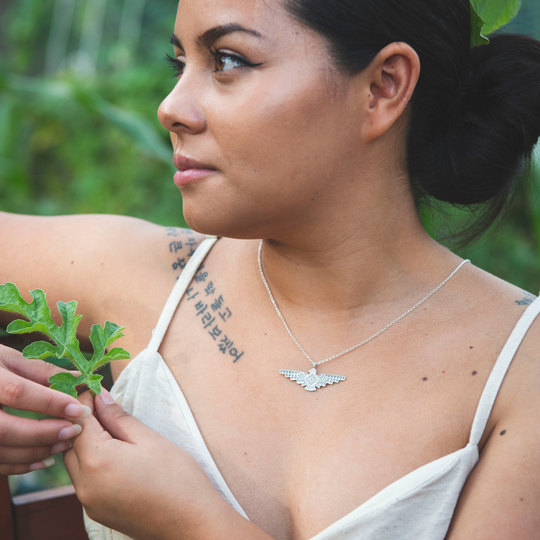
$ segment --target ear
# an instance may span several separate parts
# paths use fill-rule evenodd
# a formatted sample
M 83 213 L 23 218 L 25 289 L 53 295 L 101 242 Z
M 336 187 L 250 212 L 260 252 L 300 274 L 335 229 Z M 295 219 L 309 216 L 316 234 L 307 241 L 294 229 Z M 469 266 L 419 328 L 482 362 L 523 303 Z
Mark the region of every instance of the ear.
M 403 114 L 411 98 L 420 74 L 420 60 L 414 49 L 405 43 L 392 43 L 380 51 L 363 73 L 366 92 L 363 107 L 366 118 L 362 132 L 364 142 L 368 143 L 384 135 L 396 122 Z

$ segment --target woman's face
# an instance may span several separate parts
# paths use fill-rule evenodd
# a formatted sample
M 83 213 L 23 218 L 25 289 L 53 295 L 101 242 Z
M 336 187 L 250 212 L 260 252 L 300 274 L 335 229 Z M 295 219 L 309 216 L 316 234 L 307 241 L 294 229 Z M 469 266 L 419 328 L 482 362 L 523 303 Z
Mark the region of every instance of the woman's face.
M 276 0 L 180 0 L 173 39 L 179 74 L 177 85 L 159 108 L 159 120 L 171 133 L 177 168 L 188 170 L 176 175 L 175 180 L 183 194 L 185 217 L 190 226 L 199 231 L 224 236 L 249 238 L 276 237 L 293 227 L 309 226 L 310 220 L 318 218 L 321 204 L 329 204 L 343 181 L 349 181 L 357 166 L 360 128 L 352 96 L 355 87 L 349 77 L 334 70 L 321 37 L 296 21 Z M 203 170 L 190 170 L 194 164 L 181 158 L 193 158 Z

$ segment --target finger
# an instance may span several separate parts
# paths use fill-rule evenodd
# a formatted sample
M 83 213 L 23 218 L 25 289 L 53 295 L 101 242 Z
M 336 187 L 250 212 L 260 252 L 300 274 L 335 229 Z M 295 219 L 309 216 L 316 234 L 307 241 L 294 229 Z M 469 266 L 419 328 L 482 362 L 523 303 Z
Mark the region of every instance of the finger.
M 45 460 L 56 454 L 67 450 L 72 447 L 70 441 L 61 441 L 51 446 L 33 447 L 8 447 L 0 448 L 0 463 L 7 465 L 12 465 L 31 464 Z
M 74 420 L 83 427 L 82 433 L 72 441 L 73 452 L 69 451 L 68 454 L 75 454 L 75 456 L 71 455 L 70 459 L 74 459 L 79 463 L 89 464 L 98 462 L 104 451 L 101 445 L 112 440 L 111 436 L 103 427 L 94 415 L 85 418 Z
M 77 418 L 91 413 L 88 409 L 85 410 L 75 398 L 66 394 L 45 387 L 35 382 L 26 379 L 7 370 L 3 370 L 1 374 L 0 383 L 0 403 L 13 408 L 41 413 L 56 417 L 65 417 Z
M 107 390 L 102 389 L 101 395 L 96 396 L 95 403 L 95 409 L 97 417 L 103 427 L 113 438 L 130 443 L 134 443 L 142 437 L 146 436 L 151 429 L 125 411 L 119 403 L 118 404 Z
M 72 482 L 76 490 L 77 489 L 79 476 L 79 472 L 80 468 L 78 460 L 76 453 L 73 448 L 71 448 L 64 452 L 63 460 L 65 467 Z
M 78 398 L 80 404 L 90 409 L 92 415 L 94 412 L 95 404 L 94 399 L 90 390 L 87 390 L 87 391 L 79 395 Z
M 60 440 L 65 440 L 76 436 L 81 428 L 79 427 L 74 427 L 72 423 L 66 420 L 56 419 L 51 419 L 39 420 L 14 416 L 0 410 L 0 447 L 8 446 L 13 447 L 23 446 L 27 447 L 53 445 Z
M 40 360 L 27 359 L 18 351 L 4 346 L 0 346 L 0 364 L 13 373 L 27 379 L 42 385 L 48 386 L 48 379 L 55 374 L 68 371 L 58 367 L 51 363 Z M 72 371 L 75 376 L 80 372 Z
M 37 470 L 46 468 L 51 466 L 55 464 L 55 460 L 52 458 L 39 462 L 31 464 L 19 465 L 0 465 L 0 475 L 18 475 L 25 474 Z

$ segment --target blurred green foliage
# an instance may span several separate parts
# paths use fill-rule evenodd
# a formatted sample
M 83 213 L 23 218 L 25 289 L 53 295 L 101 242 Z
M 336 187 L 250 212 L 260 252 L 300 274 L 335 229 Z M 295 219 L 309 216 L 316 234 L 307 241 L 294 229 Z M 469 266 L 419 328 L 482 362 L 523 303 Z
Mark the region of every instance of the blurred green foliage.
M 156 116 L 157 106 L 175 84 L 162 57 L 172 49 L 168 43 L 176 12 L 177 0 L 5 0 L 0 1 L 0 210 L 30 214 L 112 213 L 136 216 L 165 225 L 185 226 L 181 211 L 181 196 L 172 181 L 173 167 L 168 134 L 160 125 Z M 540 160 L 538 156 L 528 187 L 523 183 L 516 195 L 514 206 L 501 224 L 473 245 L 457 251 L 477 265 L 525 289 L 536 292 L 540 289 Z M 11 481 L 12 488 L 22 492 L 67 482 L 65 471 L 60 467 L 55 471 L 39 471 Z M 540 36 L 540 5 L 537 0 L 524 0 L 522 9 L 516 20 L 509 25 L 509 30 Z M 467 215 L 451 208 L 447 218 L 438 212 L 422 211 L 426 227 L 435 237 L 463 223 Z
M 170 48 L 168 38 L 173 29 L 176 1 L 147 4 L 149 13 L 159 12 L 160 18 L 147 16 L 140 21 L 141 36 L 152 41 L 153 58 L 137 52 L 144 47 L 134 45 L 134 50 L 121 50 L 119 41 L 105 40 L 108 27 L 104 27 L 102 40 L 83 55 L 80 51 L 70 52 L 69 42 L 65 49 L 66 55 L 52 74 L 46 76 L 47 59 L 53 55 L 59 38 L 51 29 L 51 14 L 58 5 L 62 7 L 73 4 L 74 14 L 69 35 L 70 40 L 82 48 L 85 23 L 97 3 L 66 0 L 24 0 L 10 3 L 3 15 L 0 30 L 4 37 L 0 66 L 0 210 L 45 215 L 72 213 L 111 213 L 137 216 L 163 224 L 184 225 L 181 210 L 181 196 L 172 182 L 173 165 L 168 134 L 160 125 L 156 116 L 157 107 L 173 86 L 166 64 L 160 60 Z M 100 0 L 114 16 L 113 6 L 122 6 L 122 2 Z M 114 36 L 123 22 L 119 20 L 107 33 Z M 96 62 L 92 65 L 92 52 L 97 49 Z

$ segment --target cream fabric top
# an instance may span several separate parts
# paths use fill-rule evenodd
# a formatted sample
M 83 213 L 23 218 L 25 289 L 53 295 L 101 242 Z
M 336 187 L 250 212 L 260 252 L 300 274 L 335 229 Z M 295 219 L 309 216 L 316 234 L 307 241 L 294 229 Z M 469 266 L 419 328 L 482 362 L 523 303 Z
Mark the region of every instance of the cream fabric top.
M 315 536 L 310 540 L 444 540 L 457 502 L 467 478 L 479 459 L 478 446 L 502 381 L 519 346 L 530 326 L 540 311 L 540 298 L 527 308 L 511 334 L 494 367 L 481 397 L 467 446 L 417 469 L 388 486 L 357 508 Z M 225 482 L 206 445 L 183 393 L 158 350 L 177 306 L 202 261 L 217 238 L 208 238 L 200 245 L 177 282 L 159 320 L 148 347 L 135 358 L 122 373 L 113 388 L 112 395 L 122 403 L 125 410 L 190 453 L 202 467 L 216 490 L 244 518 L 249 519 Z M 126 536 L 103 526 L 86 518 L 86 527 L 90 540 L 131 540 Z

